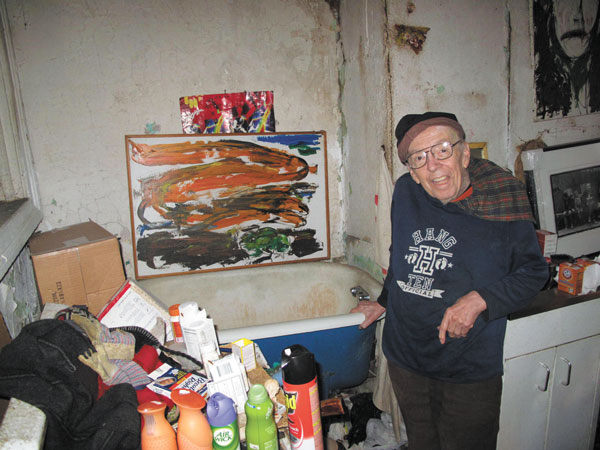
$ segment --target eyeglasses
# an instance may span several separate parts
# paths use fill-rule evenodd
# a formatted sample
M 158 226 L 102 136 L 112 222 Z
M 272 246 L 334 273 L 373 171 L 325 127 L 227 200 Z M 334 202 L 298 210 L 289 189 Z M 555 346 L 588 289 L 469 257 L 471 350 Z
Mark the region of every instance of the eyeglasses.
M 449 158 L 453 155 L 453 148 L 459 143 L 463 141 L 463 138 L 452 144 L 446 141 L 436 144 L 428 148 L 417 151 L 410 154 L 407 159 L 407 163 L 411 169 L 417 169 L 422 167 L 426 164 L 429 152 L 433 155 L 436 160 L 445 160 Z

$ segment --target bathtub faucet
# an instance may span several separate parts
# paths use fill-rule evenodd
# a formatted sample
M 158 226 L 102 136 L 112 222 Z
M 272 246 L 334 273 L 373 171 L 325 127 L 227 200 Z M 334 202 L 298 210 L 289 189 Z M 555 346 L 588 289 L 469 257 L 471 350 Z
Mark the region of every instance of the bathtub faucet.
M 357 297 L 359 301 L 366 300 L 366 301 L 370 300 L 370 296 L 368 292 L 360 286 L 355 286 L 350 289 L 351 294 L 355 297 Z

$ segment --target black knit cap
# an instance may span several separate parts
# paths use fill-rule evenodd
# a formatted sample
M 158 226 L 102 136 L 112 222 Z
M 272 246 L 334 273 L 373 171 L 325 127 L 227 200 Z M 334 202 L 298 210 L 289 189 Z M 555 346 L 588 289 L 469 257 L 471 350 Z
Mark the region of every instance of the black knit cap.
M 402 162 L 405 164 L 408 156 L 408 147 L 417 135 L 430 126 L 442 125 L 454 128 L 460 135 L 463 139 L 465 136 L 465 132 L 454 114 L 443 112 L 428 112 L 421 114 L 409 114 L 402 117 L 396 126 L 395 133 L 399 157 Z

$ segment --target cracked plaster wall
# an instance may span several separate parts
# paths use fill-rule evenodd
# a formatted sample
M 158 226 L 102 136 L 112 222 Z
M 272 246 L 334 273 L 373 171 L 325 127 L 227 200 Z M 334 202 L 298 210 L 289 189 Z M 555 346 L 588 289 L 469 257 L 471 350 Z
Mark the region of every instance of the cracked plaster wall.
M 157 123 L 163 132 L 181 132 L 177 101 L 180 95 L 267 89 L 274 90 L 278 131 L 325 130 L 328 134 L 332 257 L 343 257 L 372 273 L 377 270 L 373 258 L 376 171 L 382 145 L 395 179 L 405 172 L 394 153 L 393 126 L 403 114 L 430 109 L 454 111 L 465 125 L 468 141 L 487 141 L 490 159 L 506 167 L 513 168 L 515 146 L 540 136 L 550 145 L 600 136 L 598 115 L 536 122 L 532 120 L 533 94 L 529 32 L 529 1 L 523 0 L 496 2 L 457 0 L 450 5 L 438 0 L 347 0 L 336 3 L 317 0 L 222 1 L 217 9 L 211 1 L 171 0 L 87 2 L 83 0 L 6 0 L 44 215 L 43 230 L 93 218 L 121 238 L 126 262 L 131 262 L 129 214 L 123 135 L 144 132 L 147 123 Z M 394 24 L 430 27 L 423 50 L 418 54 L 393 42 Z M 338 6 L 340 24 L 335 21 Z
M 509 0 L 498 2 L 483 2 L 476 0 L 457 0 L 451 3 L 436 0 L 364 1 L 342 1 L 341 16 L 342 42 L 344 53 L 342 109 L 345 121 L 344 140 L 346 219 L 345 225 L 348 261 L 378 276 L 374 257 L 375 233 L 375 210 L 373 199 L 376 192 L 378 151 L 382 145 L 387 149 L 386 158 L 391 165 L 393 181 L 406 172 L 396 155 L 392 136 L 395 125 L 404 114 L 427 111 L 453 111 L 465 127 L 468 142 L 487 142 L 489 158 L 503 167 L 513 170 L 517 146 L 540 136 L 548 146 L 600 137 L 600 114 L 534 122 L 534 97 L 528 0 Z M 422 51 L 417 54 L 409 47 L 401 47 L 395 42 L 394 28 L 396 24 L 429 28 Z
M 395 180 L 406 171 L 396 156 L 393 134 L 395 124 L 404 114 L 433 110 L 455 112 L 465 125 L 468 141 L 488 141 L 491 159 L 499 160 L 503 166 L 506 158 L 508 103 L 507 36 L 503 3 L 471 0 L 457 0 L 449 7 L 437 1 L 382 1 L 371 2 L 346 2 L 341 12 L 342 42 L 345 60 L 343 95 L 346 99 L 342 109 L 347 125 L 344 148 L 347 204 L 347 252 L 349 261 L 377 275 L 378 269 L 374 259 L 375 231 L 375 197 L 381 147 L 386 149 L 386 159 Z M 395 24 L 430 27 L 423 49 L 418 55 L 411 48 L 399 46 L 395 41 Z M 416 7 L 409 12 L 410 2 Z
M 158 125 L 161 133 L 180 133 L 179 96 L 250 90 L 274 90 L 276 129 L 280 131 L 302 131 L 323 130 L 327 132 L 329 176 L 329 190 L 332 257 L 343 256 L 341 184 L 335 182 L 342 164 L 339 136 L 338 75 L 338 23 L 328 3 L 322 0 L 265 0 L 258 2 L 247 0 L 226 0 L 216 3 L 210 0 L 105 0 L 98 2 L 79 0 L 6 0 L 23 100 L 44 218 L 40 229 L 46 230 L 92 219 L 120 238 L 128 275 L 133 274 L 130 222 L 124 138 L 128 134 L 143 134 L 148 123 Z

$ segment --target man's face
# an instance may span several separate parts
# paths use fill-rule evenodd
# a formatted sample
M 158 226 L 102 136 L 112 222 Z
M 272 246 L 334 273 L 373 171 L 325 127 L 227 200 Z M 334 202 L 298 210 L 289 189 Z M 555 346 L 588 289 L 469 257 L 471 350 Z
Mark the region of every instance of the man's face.
M 409 169 L 414 181 L 422 186 L 428 194 L 445 204 L 457 198 L 466 190 L 470 182 L 467 168 L 470 160 L 470 151 L 467 143 L 461 142 L 455 146 L 451 157 L 441 161 L 436 159 L 428 152 L 426 165 L 417 169 Z M 409 155 L 415 151 L 427 149 L 436 144 L 446 141 L 453 143 L 461 139 L 453 128 L 446 126 L 430 126 L 423 131 L 412 141 L 408 151 Z
M 589 45 L 591 31 L 595 22 L 598 11 L 599 0 L 553 0 L 555 28 L 557 37 L 566 55 L 572 58 L 576 58 L 580 56 L 585 52 Z

